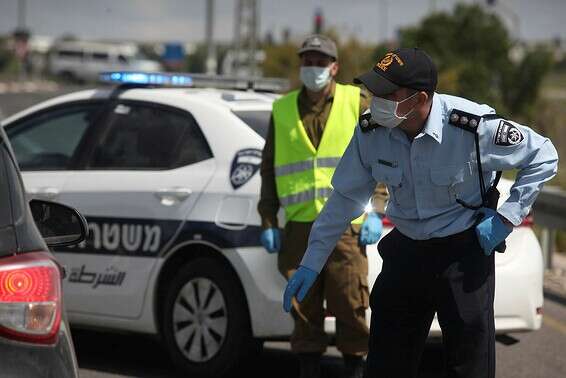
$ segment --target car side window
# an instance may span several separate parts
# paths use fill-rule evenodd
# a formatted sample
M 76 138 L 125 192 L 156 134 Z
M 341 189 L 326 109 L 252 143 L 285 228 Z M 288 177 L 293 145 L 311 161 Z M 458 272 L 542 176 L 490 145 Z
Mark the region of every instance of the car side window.
M 116 105 L 109 115 L 107 127 L 101 138 L 97 142 L 89 167 L 91 169 L 156 170 L 170 169 L 195 163 L 211 158 L 212 154 L 207 142 L 194 118 L 187 112 L 166 107 L 147 104 L 125 102 Z
M 101 105 L 93 103 L 94 104 L 78 104 L 45 112 L 27 119 L 15 125 L 8 128 L 7 132 L 21 171 L 68 170 L 75 151 Z

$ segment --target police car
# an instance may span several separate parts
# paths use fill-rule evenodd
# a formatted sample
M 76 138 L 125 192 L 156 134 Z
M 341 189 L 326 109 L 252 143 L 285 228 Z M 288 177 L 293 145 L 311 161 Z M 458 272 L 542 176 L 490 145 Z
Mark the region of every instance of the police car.
M 116 83 L 117 87 L 81 91 L 52 99 L 12 116 L 3 123 L 18 158 L 29 196 L 59 201 L 78 208 L 87 218 L 90 230 L 89 240 L 76 248 L 56 250 L 56 256 L 67 268 L 64 292 L 69 318 L 74 325 L 159 335 L 175 363 L 189 374 L 215 376 L 226 373 L 257 351 L 263 340 L 288 338 L 292 330 L 292 320 L 282 309 L 282 298 L 285 282 L 277 270 L 276 256 L 266 252 L 259 244 L 260 220 L 256 210 L 260 186 L 259 168 L 273 100 L 278 96 L 263 89 L 283 89 L 278 81 L 253 81 L 225 80 L 176 74 L 156 74 L 115 72 L 102 75 L 106 81 Z M 540 247 L 527 223 L 511 234 L 506 253 L 497 255 L 496 326 L 499 333 L 536 330 L 541 326 L 542 286 L 542 261 Z M 368 247 L 371 284 L 375 279 L 382 265 L 374 244 Z M 325 326 L 330 333 L 334 330 L 333 318 L 329 317 Z M 430 335 L 439 335 L 439 326 L 435 322 Z M 386 232 L 392 227 L 386 221 Z

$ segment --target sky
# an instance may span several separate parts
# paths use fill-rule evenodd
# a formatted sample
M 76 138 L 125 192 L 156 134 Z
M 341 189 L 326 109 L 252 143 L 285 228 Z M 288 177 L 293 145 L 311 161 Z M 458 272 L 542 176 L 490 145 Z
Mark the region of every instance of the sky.
M 26 1 L 26 24 L 34 34 L 57 37 L 67 33 L 85 39 L 118 39 L 155 42 L 169 41 L 198 42 L 205 38 L 205 0 L 0 0 L 0 34 L 11 33 L 18 24 L 18 1 Z M 375 43 L 394 37 L 398 28 L 416 23 L 432 10 L 451 10 L 457 2 L 472 3 L 486 3 L 479 0 L 308 0 L 259 0 L 260 25 L 261 37 L 270 31 L 276 39 L 280 38 L 284 29 L 289 28 L 293 37 L 302 37 L 312 31 L 313 15 L 317 6 L 322 8 L 326 25 L 335 27 L 343 36 L 355 36 L 366 42 Z M 496 0 L 499 4 L 494 11 L 501 15 L 514 35 L 526 41 L 548 40 L 559 37 L 566 41 L 566 0 Z M 236 0 L 215 0 L 215 16 L 214 39 L 225 42 L 233 40 Z

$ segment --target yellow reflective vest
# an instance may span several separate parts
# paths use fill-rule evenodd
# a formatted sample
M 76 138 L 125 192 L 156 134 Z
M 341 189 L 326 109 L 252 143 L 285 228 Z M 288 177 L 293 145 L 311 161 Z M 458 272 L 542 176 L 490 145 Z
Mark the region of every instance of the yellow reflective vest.
M 275 133 L 275 181 L 280 204 L 284 207 L 287 221 L 306 222 L 313 222 L 322 209 L 332 190 L 331 180 L 336 167 L 347 147 L 354 132 L 359 117 L 360 99 L 360 89 L 355 86 L 336 84 L 334 99 L 328 119 L 318 149 L 314 148 L 304 128 L 298 109 L 298 90 L 291 92 L 273 103 L 273 118 Z M 352 223 L 361 223 L 360 217 Z

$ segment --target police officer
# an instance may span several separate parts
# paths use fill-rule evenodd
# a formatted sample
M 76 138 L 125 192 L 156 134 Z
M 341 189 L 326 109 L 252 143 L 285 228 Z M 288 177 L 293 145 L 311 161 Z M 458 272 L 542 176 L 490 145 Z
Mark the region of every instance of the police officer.
M 305 251 L 312 223 L 321 210 L 331 191 L 331 177 L 354 132 L 360 113 L 368 108 L 369 96 L 354 86 L 338 84 L 334 79 L 338 71 L 337 50 L 333 41 L 322 35 L 312 35 L 305 40 L 298 52 L 301 60 L 300 77 L 304 86 L 300 89 L 291 92 L 274 103 L 271 123 L 265 144 L 261 169 L 262 185 L 258 207 L 264 229 L 260 239 L 268 252 L 278 252 L 278 269 L 287 280 L 293 274 Z M 367 352 L 368 331 L 365 314 L 369 301 L 367 256 L 359 244 L 370 244 L 378 241 L 382 226 L 380 217 L 373 211 L 368 214 L 358 237 L 363 219 L 354 220 L 342 235 L 331 258 L 307 297 L 300 305 L 294 304 L 293 316 L 295 325 L 291 340 L 291 349 L 299 356 L 301 377 L 316 378 L 320 372 L 320 356 L 327 348 L 328 338 L 324 331 L 325 310 L 322 303 L 326 299 L 328 311 L 336 317 L 336 345 L 343 354 L 348 376 L 361 376 L 363 371 L 363 357 Z M 285 209 L 286 221 L 283 238 L 278 230 L 277 213 L 281 205 Z M 378 190 L 375 195 L 382 200 L 386 194 Z
M 557 153 L 550 140 L 519 124 L 497 116 L 491 107 L 457 97 L 435 93 L 437 74 L 436 66 L 425 52 L 416 48 L 401 48 L 385 55 L 372 70 L 356 78 L 372 92 L 371 113 L 364 115 L 333 177 L 334 191 L 313 226 L 306 253 L 297 271 L 290 279 L 284 295 L 284 309 L 289 311 L 291 298 L 303 299 L 325 263 L 338 237 L 350 221 L 359 215 L 359 207 L 370 195 L 377 181 L 386 183 L 390 196 L 386 213 L 396 227 L 377 244 L 384 264 L 371 293 L 370 304 L 372 311 L 367 368 L 368 377 L 391 378 L 416 377 L 421 355 L 435 312 L 442 330 L 445 349 L 447 377 L 495 378 L 494 301 L 494 249 L 502 250 L 502 242 L 529 212 L 543 184 L 554 176 L 557 170 Z M 509 197 L 498 209 L 486 196 L 498 176 L 497 171 L 518 169 Z

